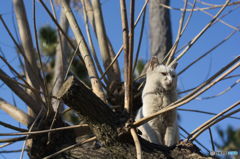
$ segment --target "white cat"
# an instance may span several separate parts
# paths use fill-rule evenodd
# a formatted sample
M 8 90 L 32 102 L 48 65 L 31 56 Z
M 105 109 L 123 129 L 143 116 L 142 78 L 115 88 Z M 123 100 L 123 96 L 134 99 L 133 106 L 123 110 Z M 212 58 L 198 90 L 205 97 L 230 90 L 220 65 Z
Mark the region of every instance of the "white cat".
M 177 81 L 175 70 L 176 65 L 171 67 L 163 65 L 164 64 L 159 64 L 157 58 L 153 57 L 151 61 L 148 69 L 146 73 L 146 83 L 143 90 L 142 94 L 142 98 L 143 106 L 139 110 L 135 119 L 136 120 L 148 116 L 153 113 L 154 113 L 167 106 L 172 102 L 176 101 L 177 97 L 176 93 Z M 150 121 L 137 128 L 142 132 L 142 137 L 150 142 L 157 144 L 163 144 L 169 146 L 175 144 L 178 140 L 178 136 L 177 115 L 176 110 L 172 110 L 162 114 Z

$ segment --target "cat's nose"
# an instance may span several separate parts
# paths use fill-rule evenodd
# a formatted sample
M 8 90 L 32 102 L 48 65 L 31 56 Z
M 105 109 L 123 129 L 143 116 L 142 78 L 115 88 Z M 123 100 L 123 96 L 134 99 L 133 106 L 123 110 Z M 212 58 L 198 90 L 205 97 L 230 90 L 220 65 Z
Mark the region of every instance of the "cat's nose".
M 167 83 L 167 87 L 171 87 L 172 86 L 172 82 L 168 82 L 170 83 Z

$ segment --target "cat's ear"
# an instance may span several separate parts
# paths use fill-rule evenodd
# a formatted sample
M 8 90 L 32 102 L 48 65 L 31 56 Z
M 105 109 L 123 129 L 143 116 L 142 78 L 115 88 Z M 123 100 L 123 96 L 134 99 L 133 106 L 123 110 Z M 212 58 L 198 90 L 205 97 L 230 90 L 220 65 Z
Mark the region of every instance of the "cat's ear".
M 149 65 L 149 69 L 152 70 L 157 66 L 159 65 L 159 62 L 157 57 L 155 56 L 153 56 L 150 61 Z
M 175 70 L 178 64 L 177 62 L 176 62 L 172 64 L 171 67 L 172 68 Z

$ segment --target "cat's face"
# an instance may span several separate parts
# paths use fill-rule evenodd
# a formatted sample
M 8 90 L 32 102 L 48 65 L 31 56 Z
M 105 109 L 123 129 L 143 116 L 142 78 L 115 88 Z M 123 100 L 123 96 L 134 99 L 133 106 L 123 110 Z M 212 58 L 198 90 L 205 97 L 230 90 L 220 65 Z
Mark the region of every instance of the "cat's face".
M 153 73 L 154 71 L 154 75 L 155 73 L 157 77 L 158 78 L 161 85 L 165 90 L 170 90 L 174 88 L 176 88 L 177 82 L 177 78 L 174 68 L 168 66 L 162 65 L 158 65 L 158 66 L 154 68 Z

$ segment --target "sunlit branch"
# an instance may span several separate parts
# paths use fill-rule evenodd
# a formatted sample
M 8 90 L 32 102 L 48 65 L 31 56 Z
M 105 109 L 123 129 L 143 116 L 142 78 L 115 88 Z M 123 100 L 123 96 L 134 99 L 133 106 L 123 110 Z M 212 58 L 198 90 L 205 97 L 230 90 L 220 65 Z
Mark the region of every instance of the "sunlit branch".
M 61 0 L 61 3 L 65 11 L 65 14 L 67 18 L 71 28 L 77 41 L 77 43 L 80 43 L 79 50 L 82 56 L 88 72 L 90 79 L 92 87 L 94 93 L 98 96 L 104 101 L 106 100 L 105 96 L 103 92 L 102 87 L 99 81 L 98 75 L 92 58 L 90 54 L 84 38 L 80 29 L 74 16 L 70 7 L 65 0 Z
M 232 31 L 234 32 L 231 32 L 228 36 L 218 43 L 205 53 L 189 64 L 183 69 L 180 71 L 179 70 L 178 76 L 179 76 L 183 73 L 193 65 L 208 55 L 216 49 L 223 44 L 228 40 L 235 34 L 238 32 L 236 31 Z
M 219 113 L 215 116 L 210 119 L 201 125 L 191 132 L 191 134 L 187 137 L 190 138 L 199 131 L 205 127 L 218 118 L 231 110 L 240 104 L 240 101 L 239 101 L 235 103 L 221 112 Z
M 231 0 L 227 0 L 225 4 L 212 19 L 198 34 L 199 35 L 197 35 L 190 41 L 185 49 L 169 64 L 171 65 L 175 63 L 190 49 L 195 42 L 197 42 L 197 41 L 210 27 L 214 24 L 218 17 L 223 11 L 227 6 L 230 1 Z
M 197 8 L 192 11 L 200 11 L 213 9 L 220 8 L 221 8 L 225 5 L 215 5 L 215 6 L 203 8 Z M 160 3 L 161 6 L 166 8 L 169 9 L 181 11 L 184 11 L 184 9 L 180 8 L 175 8 L 164 4 Z M 229 3 L 227 6 L 237 5 L 240 4 L 240 1 L 236 1 L 236 2 Z M 186 9 L 186 11 L 191 12 L 191 9 Z
M 219 122 L 230 116 L 239 112 L 240 112 L 240 109 L 236 109 L 236 110 L 229 113 L 213 121 L 201 129 L 193 135 L 190 139 L 190 141 L 192 141 L 196 139 L 200 134 L 210 127 Z M 238 106 L 240 104 L 238 101 Z

